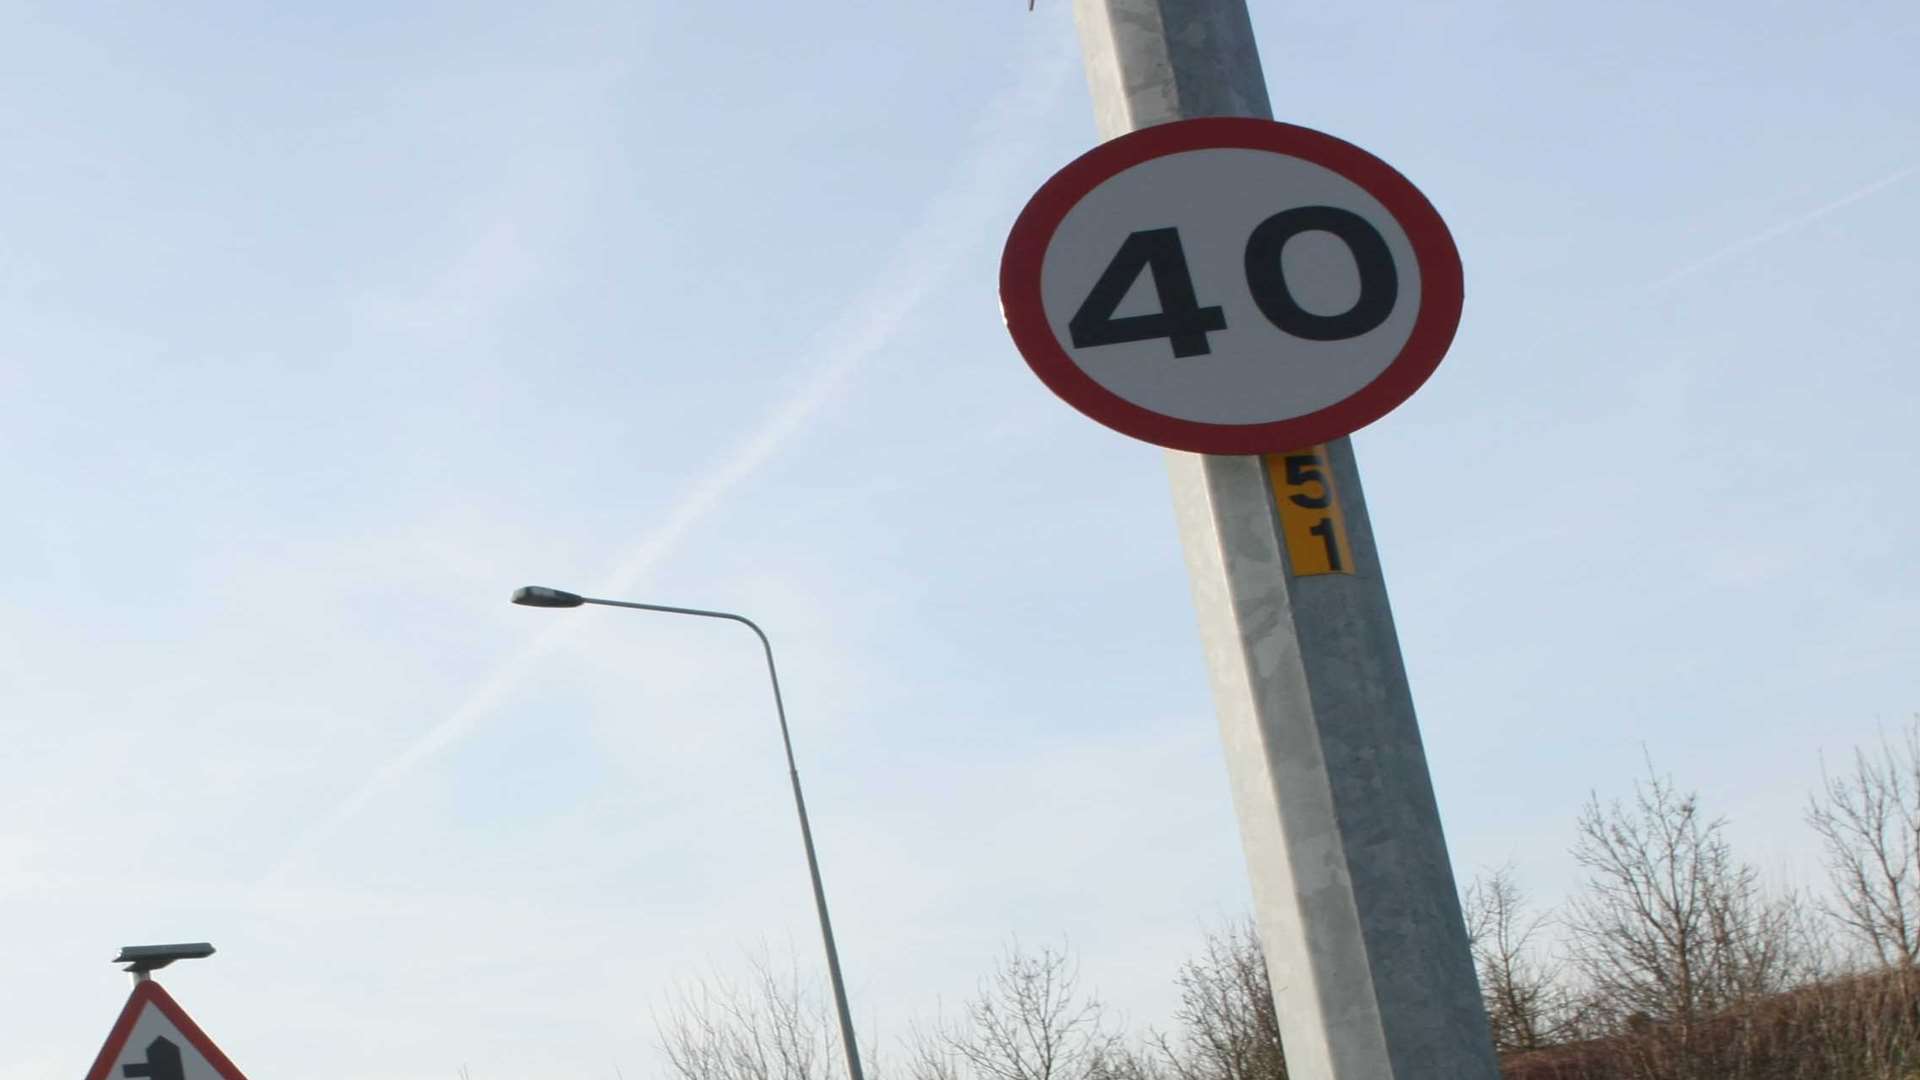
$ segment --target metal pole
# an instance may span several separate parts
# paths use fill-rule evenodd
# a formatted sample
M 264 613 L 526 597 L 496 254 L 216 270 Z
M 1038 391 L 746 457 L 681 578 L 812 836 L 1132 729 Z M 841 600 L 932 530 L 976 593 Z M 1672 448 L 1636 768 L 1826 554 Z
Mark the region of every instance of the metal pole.
M 1186 553 L 1290 1076 L 1304 1080 L 1497 1080 L 1498 1072 L 1354 456 L 1348 439 L 1315 450 L 1343 504 L 1351 565 L 1298 576 L 1277 511 L 1278 459 L 1168 453 L 1174 503 Z M 1272 116 L 1244 0 L 1075 0 L 1075 11 L 1099 132 L 1108 138 L 1155 124 L 1208 115 Z
M 797 771 L 781 692 L 770 642 L 763 630 L 751 619 L 735 613 L 624 601 L 581 597 L 581 603 L 722 619 L 740 623 L 752 630 L 762 644 L 774 697 L 782 742 L 784 749 L 822 936 L 850 1080 L 864 1080 L 855 1035 L 808 816 Z

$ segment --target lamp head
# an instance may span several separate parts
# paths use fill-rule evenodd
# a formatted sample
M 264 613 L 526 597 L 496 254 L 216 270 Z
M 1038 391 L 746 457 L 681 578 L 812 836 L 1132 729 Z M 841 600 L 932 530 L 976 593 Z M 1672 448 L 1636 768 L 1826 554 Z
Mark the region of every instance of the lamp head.
M 570 608 L 580 606 L 586 602 L 582 596 L 569 592 L 541 586 L 524 586 L 515 590 L 512 596 L 512 602 L 518 605 L 548 608 Z
M 128 965 L 124 970 L 142 977 L 152 971 L 169 965 L 177 960 L 204 958 L 212 955 L 216 951 L 210 943 L 200 942 L 159 945 L 123 946 L 113 963 L 124 963 Z

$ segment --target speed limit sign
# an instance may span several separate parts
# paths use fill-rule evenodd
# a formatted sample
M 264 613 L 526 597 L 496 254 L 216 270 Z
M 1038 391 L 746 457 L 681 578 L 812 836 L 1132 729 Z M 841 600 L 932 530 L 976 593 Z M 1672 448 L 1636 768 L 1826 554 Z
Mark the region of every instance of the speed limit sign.
M 1043 185 L 1015 221 L 1000 264 L 1000 296 L 1009 331 L 1032 369 L 1056 394 L 1093 419 L 1134 438 L 1177 449 L 1216 454 L 1254 454 L 1295 450 L 1350 433 L 1387 413 L 1418 389 L 1440 362 L 1456 331 L 1464 292 L 1458 252 L 1440 216 L 1414 186 L 1387 164 L 1345 141 L 1302 127 L 1248 118 L 1204 118 L 1146 128 L 1105 143 L 1066 166 Z

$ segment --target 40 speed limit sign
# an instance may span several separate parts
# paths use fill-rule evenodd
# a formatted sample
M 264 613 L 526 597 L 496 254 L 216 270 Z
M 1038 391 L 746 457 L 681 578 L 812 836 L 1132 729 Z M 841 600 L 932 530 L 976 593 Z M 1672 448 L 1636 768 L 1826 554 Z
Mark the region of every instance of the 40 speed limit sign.
M 1013 225 L 1001 263 L 1000 295 L 1009 331 L 1032 369 L 1056 394 L 1093 419 L 1135 438 L 1176 449 L 1217 454 L 1254 454 L 1296 450 L 1350 433 L 1397 407 L 1429 377 L 1449 347 L 1460 317 L 1463 289 L 1459 256 L 1442 218 L 1414 186 L 1387 164 L 1345 141 L 1302 127 L 1248 118 L 1204 118 L 1146 128 L 1104 143 L 1060 170 L 1035 194 Z

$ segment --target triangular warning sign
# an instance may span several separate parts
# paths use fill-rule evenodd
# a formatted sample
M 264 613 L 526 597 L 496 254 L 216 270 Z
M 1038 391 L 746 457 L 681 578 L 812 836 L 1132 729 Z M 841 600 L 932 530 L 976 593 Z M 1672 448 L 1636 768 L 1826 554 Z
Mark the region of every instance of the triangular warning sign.
M 159 984 L 147 979 L 136 984 L 85 1080 L 246 1080 L 244 1074 L 222 1053 Z

